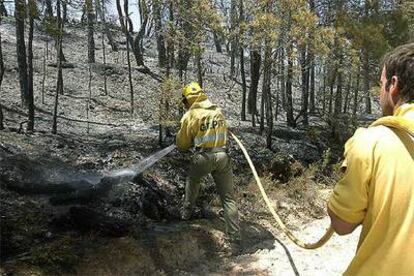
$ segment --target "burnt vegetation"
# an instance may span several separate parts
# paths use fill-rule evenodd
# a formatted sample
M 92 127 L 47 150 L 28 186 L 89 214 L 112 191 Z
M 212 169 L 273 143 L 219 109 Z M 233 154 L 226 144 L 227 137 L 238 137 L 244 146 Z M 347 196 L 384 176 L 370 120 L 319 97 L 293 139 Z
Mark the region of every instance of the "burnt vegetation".
M 0 155 L 1 273 L 77 274 L 129 274 L 169 272 L 218 273 L 221 269 L 211 263 L 200 269 L 200 259 L 205 258 L 220 263 L 224 226 L 219 214 L 219 205 L 211 179 L 205 178 L 195 217 L 196 224 L 180 222 L 178 213 L 181 206 L 189 155 L 175 151 L 144 172 L 122 181 L 106 176 L 109 171 L 129 167 L 171 143 L 183 112 L 179 104 L 182 86 L 190 81 L 199 81 L 212 101 L 222 108 L 233 132 L 243 140 L 269 192 L 284 218 L 296 217 L 288 222 L 292 227 L 324 215 L 324 200 L 318 191 L 329 189 L 339 176 L 338 165 L 343 144 L 357 126 L 367 125 L 379 112 L 375 96 L 379 60 L 388 49 L 414 39 L 414 8 L 411 3 L 386 1 L 308 1 L 233 0 L 229 1 L 157 0 L 117 1 L 95 0 L 0 1 Z M 254 185 L 247 163 L 233 141 L 229 141 L 229 153 L 233 159 L 237 195 L 242 221 L 243 233 L 248 241 L 247 252 L 270 247 L 263 241 L 272 240 L 275 230 L 262 221 L 269 218 Z M 132 256 L 132 266 L 123 255 L 107 255 L 112 250 L 123 250 Z M 117 260 L 119 267 L 107 267 L 111 256 Z

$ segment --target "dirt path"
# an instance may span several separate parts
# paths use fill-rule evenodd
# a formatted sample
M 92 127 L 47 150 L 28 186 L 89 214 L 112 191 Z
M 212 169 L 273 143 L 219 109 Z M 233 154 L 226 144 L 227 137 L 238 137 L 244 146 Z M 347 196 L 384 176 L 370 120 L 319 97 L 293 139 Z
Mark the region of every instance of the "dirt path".
M 360 229 L 358 228 L 355 232 L 348 236 L 342 236 L 334 235 L 328 243 L 321 248 L 314 250 L 305 250 L 298 247 L 284 236 L 280 236 L 279 240 L 274 241 L 265 241 L 264 243 L 273 244 L 273 249 L 265 249 L 259 250 L 252 254 L 235 257 L 232 264 L 228 264 L 228 270 L 231 266 L 231 272 L 244 274 L 279 275 L 340 275 L 345 271 L 353 256 L 357 245 Z M 316 220 L 304 226 L 302 230 L 297 231 L 298 235 L 309 241 L 314 241 L 321 237 L 324 227 L 329 224 L 329 217 L 320 220 Z

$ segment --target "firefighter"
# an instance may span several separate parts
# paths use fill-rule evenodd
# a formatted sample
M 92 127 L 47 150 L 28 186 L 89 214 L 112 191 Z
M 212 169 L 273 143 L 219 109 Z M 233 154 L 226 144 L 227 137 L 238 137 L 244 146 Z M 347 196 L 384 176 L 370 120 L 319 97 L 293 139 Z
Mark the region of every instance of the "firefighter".
M 200 182 L 203 177 L 209 174 L 213 176 L 216 187 L 222 203 L 226 225 L 226 233 L 229 239 L 233 251 L 240 251 L 240 244 L 241 240 L 237 207 L 234 196 L 234 185 L 231 159 L 226 151 L 226 145 L 228 136 L 226 119 L 219 108 L 209 100 L 207 96 L 197 82 L 192 82 L 183 88 L 182 95 L 182 101 L 187 111 L 183 116 L 181 120 L 181 126 L 176 138 L 176 144 L 179 149 L 184 150 L 194 149 L 195 153 L 189 166 L 188 175 L 185 191 L 185 197 L 183 207 L 181 211 L 181 217 L 184 221 L 190 219 L 194 209 L 196 200 L 200 189 Z
M 377 120 L 369 128 L 359 128 L 345 146 L 344 176 L 337 184 L 328 205 L 328 212 L 331 218 L 332 225 L 336 232 L 342 235 L 351 233 L 357 226 L 362 225 L 362 230 L 355 256 L 344 275 L 413 275 L 414 269 L 413 255 L 407 252 L 413 252 L 414 248 L 414 43 L 399 46 L 388 54 L 384 60 L 381 78 L 380 102 L 384 117 Z

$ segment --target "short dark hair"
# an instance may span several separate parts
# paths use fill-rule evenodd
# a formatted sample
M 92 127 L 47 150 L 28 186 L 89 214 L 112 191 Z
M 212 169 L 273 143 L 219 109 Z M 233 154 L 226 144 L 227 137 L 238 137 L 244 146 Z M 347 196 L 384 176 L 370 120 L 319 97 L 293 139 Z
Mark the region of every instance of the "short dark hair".
M 400 97 L 406 102 L 414 100 L 414 43 L 410 43 L 408 44 L 402 45 L 396 48 L 392 51 L 386 54 L 384 58 L 383 63 L 385 67 L 385 71 L 387 82 L 386 87 L 388 90 L 391 83 L 392 76 L 397 76 L 398 80 L 398 85 Z

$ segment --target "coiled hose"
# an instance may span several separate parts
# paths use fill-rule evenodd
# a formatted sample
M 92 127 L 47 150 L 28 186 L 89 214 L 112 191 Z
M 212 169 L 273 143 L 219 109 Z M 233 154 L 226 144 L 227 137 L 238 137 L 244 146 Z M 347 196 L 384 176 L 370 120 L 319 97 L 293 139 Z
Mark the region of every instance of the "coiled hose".
M 238 145 L 242 151 L 251 169 L 261 193 L 264 200 L 270 212 L 283 232 L 297 245 L 305 249 L 314 249 L 318 248 L 322 246 L 330 239 L 334 232 L 333 228 L 330 226 L 325 233 L 317 242 L 313 243 L 306 243 L 298 239 L 286 226 L 280 218 L 272 206 L 270 201 L 264 189 L 256 170 L 250 157 L 246 149 L 241 142 L 233 133 L 229 131 L 229 132 Z

